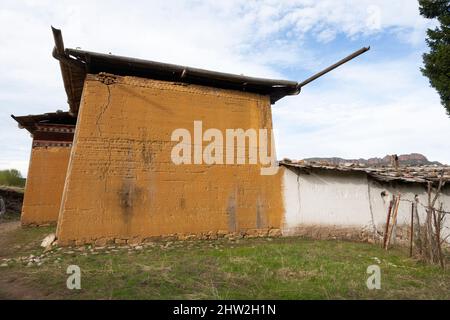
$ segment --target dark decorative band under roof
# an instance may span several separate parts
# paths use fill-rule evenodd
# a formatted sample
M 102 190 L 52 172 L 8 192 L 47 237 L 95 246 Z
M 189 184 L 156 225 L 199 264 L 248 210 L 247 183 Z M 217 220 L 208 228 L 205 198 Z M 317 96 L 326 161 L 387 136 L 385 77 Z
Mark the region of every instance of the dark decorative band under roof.
M 33 141 L 32 148 L 40 148 L 44 147 L 46 148 L 51 147 L 70 148 L 72 147 L 72 142 L 51 141 Z
M 133 58 L 74 49 L 64 48 L 61 31 L 53 28 L 53 32 L 55 40 L 55 48 L 52 55 L 60 61 L 61 70 L 71 112 L 77 113 L 85 77 L 87 73 L 96 74 L 102 72 L 125 76 L 134 76 L 158 80 L 187 83 L 232 90 L 250 92 L 270 96 L 271 104 L 287 95 L 294 95 L 300 92 L 298 83 L 294 81 L 278 80 L 249 77 L 194 68 Z

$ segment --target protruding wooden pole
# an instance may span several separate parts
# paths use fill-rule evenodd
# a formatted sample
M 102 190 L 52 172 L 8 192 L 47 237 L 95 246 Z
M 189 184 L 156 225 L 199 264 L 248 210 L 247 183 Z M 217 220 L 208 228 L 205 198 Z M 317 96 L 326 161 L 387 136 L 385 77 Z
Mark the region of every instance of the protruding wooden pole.
M 385 248 L 387 251 L 390 241 L 390 239 L 392 236 L 394 228 L 396 228 L 397 218 L 401 195 L 399 194 L 395 199 L 393 209 L 394 207 L 392 214 L 392 226 L 389 230 L 387 237 L 387 239 Z
M 364 47 L 359 50 L 342 59 L 334 64 L 321 71 L 298 84 L 298 88 L 301 88 L 309 83 L 313 81 L 343 64 L 366 52 L 366 51 L 370 50 L 370 47 Z

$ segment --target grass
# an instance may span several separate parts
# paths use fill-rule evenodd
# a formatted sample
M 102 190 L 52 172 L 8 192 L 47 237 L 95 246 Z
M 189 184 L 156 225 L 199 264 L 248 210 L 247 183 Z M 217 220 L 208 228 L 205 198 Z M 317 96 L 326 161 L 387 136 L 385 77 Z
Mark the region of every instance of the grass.
M 6 211 L 3 215 L 0 215 L 0 223 L 14 221 L 19 221 L 20 219 L 20 213 Z
M 0 268 L 0 298 L 20 298 L 26 296 L 59 299 L 450 299 L 450 271 L 428 266 L 407 257 L 406 249 L 395 248 L 387 252 L 376 246 L 368 244 L 337 241 L 318 241 L 295 238 L 221 240 L 214 241 L 154 242 L 141 248 L 121 247 L 92 248 L 88 246 L 77 248 L 56 248 L 42 256 L 43 265 L 26 266 L 27 262 L 20 261 L 17 257 L 43 254 L 38 242 L 46 235 L 54 230 L 50 227 L 42 228 L 16 229 L 1 236 L 0 263 L 2 258 L 16 258 L 18 262 L 10 260 L 6 266 Z M 80 266 L 82 274 L 81 281 L 82 290 L 67 290 L 66 285 L 66 268 L 72 264 Z M 382 271 L 381 290 L 367 290 L 367 266 L 378 263 Z

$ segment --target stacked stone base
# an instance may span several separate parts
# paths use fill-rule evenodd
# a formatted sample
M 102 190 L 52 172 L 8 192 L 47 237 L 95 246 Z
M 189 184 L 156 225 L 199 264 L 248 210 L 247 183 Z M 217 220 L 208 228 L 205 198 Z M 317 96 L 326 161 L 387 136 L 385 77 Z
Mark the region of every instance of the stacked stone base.
M 53 221 L 47 221 L 49 222 L 35 223 L 27 223 L 21 222 L 21 226 L 26 228 L 39 227 L 43 227 L 56 226 L 57 224 L 57 222 Z
M 330 225 L 303 225 L 292 228 L 283 230 L 283 235 L 288 236 L 298 236 L 318 240 L 343 240 L 373 243 L 381 243 L 383 239 L 383 234 L 386 226 L 379 226 L 375 234 L 373 228 L 367 227 L 349 227 Z M 397 225 L 395 231 L 395 240 L 393 236 L 389 244 L 402 245 L 409 245 L 410 237 L 410 227 L 405 225 Z
M 342 227 L 338 226 L 316 225 L 302 225 L 284 231 L 283 233 L 288 236 L 298 236 L 312 239 L 323 240 L 344 240 L 359 241 L 368 242 L 370 238 L 373 238 L 373 232 L 359 228 L 355 227 Z
M 224 230 L 212 231 L 195 234 L 171 234 L 158 236 L 142 237 L 119 238 L 111 237 L 103 237 L 95 239 L 83 239 L 63 241 L 58 239 L 58 245 L 63 246 L 79 246 L 89 244 L 93 244 L 97 246 L 103 246 L 111 244 L 120 245 L 134 245 L 146 242 L 151 242 L 160 240 L 165 241 L 175 240 L 179 241 L 200 240 L 211 240 L 224 239 L 233 240 L 245 238 L 274 237 L 281 237 L 282 233 L 280 229 L 274 228 L 268 228 L 266 229 L 249 229 L 238 232 L 231 232 Z

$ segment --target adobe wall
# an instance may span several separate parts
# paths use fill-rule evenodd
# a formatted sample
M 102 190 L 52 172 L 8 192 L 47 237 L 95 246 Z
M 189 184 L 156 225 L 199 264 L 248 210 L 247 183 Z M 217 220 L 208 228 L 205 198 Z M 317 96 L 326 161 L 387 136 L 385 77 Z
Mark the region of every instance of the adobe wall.
M 409 229 L 411 216 L 411 205 L 417 195 L 420 203 L 418 213 L 422 223 L 426 214 L 423 205 L 427 204 L 427 194 L 425 186 L 419 184 L 409 183 L 381 182 L 369 177 L 364 172 L 348 173 L 342 173 L 325 170 L 312 170 L 308 174 L 298 171 L 283 168 L 283 194 L 285 206 L 285 214 L 282 229 L 283 235 L 294 235 L 307 236 L 315 238 L 342 238 L 374 241 L 380 239 L 379 235 L 384 233 L 389 205 L 392 195 L 402 194 L 398 210 L 396 235 L 398 241 L 407 240 L 409 236 L 405 230 Z M 437 202 L 442 202 L 444 210 L 450 209 L 450 188 L 445 186 Z M 444 224 L 446 228 L 443 232 L 444 237 L 449 234 L 450 222 L 447 218 Z
M 229 128 L 255 129 L 272 127 L 271 109 L 268 97 L 249 93 L 224 90 L 200 86 L 157 81 L 133 77 L 106 77 L 102 75 L 88 75 L 84 86 L 71 157 L 57 230 L 58 242 L 63 245 L 115 239 L 115 242 L 138 241 L 147 237 L 178 234 L 239 233 L 256 229 L 267 230 L 280 227 L 283 210 L 281 190 L 281 175 L 265 176 L 260 175 L 260 165 L 225 165 L 187 164 L 175 165 L 171 160 L 172 148 L 177 142 L 171 142 L 171 133 L 178 128 L 189 129 L 193 138 L 193 123 L 197 120 L 203 121 L 203 129 L 216 128 L 223 132 Z
M 299 226 L 310 225 L 314 226 L 319 225 L 339 226 L 351 228 L 363 226 L 370 227 L 372 223 L 370 211 L 367 178 L 366 173 L 348 173 L 344 174 L 336 173 L 325 170 L 313 170 L 308 174 L 299 172 L 297 173 L 290 169 L 284 167 L 284 194 L 286 211 L 283 229 L 285 234 L 295 234 Z
M 55 224 L 58 218 L 66 174 L 67 167 L 70 156 L 70 147 L 42 147 L 32 147 L 28 175 L 25 188 L 24 199 L 22 209 L 21 221 L 22 225 L 32 225 Z

